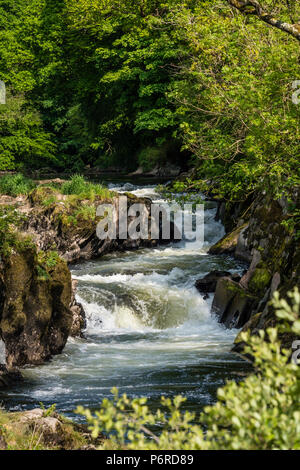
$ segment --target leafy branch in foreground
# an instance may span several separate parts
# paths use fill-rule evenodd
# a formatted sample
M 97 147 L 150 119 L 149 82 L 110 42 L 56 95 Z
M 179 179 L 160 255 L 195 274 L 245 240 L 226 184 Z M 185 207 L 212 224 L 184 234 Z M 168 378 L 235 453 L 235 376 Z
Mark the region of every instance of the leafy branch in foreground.
M 180 396 L 172 399 L 163 397 L 161 403 L 163 408 L 154 413 L 148 408 L 146 398 L 131 399 L 125 395 L 119 397 L 117 389 L 113 389 L 114 400 L 104 399 L 100 410 L 92 414 L 90 410 L 79 407 L 76 412 L 86 417 L 94 437 L 105 431 L 109 438 L 100 449 L 171 450 L 239 450 L 300 449 L 300 414 L 299 407 L 300 385 L 300 368 L 291 361 L 291 351 L 282 349 L 278 337 L 278 329 L 270 328 L 267 332 L 261 331 L 258 336 L 251 336 L 247 333 L 243 333 L 243 339 L 247 344 L 244 353 L 250 353 L 254 359 L 255 372 L 242 382 L 238 383 L 232 381 L 218 391 L 218 402 L 213 406 L 206 407 L 199 420 L 194 413 L 180 411 L 180 407 L 186 399 Z M 278 317 L 284 321 L 286 332 L 299 334 L 300 294 L 297 288 L 289 295 L 291 303 L 281 299 L 277 293 L 273 301 Z

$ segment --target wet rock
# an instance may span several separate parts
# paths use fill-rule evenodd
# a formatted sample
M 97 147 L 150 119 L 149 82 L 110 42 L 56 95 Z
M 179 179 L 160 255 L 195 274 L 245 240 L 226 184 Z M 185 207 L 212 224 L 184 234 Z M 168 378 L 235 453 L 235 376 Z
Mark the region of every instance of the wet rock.
M 73 316 L 73 322 L 71 327 L 70 336 L 75 337 L 83 337 L 83 331 L 86 327 L 86 315 L 82 304 L 76 301 L 76 296 L 78 281 L 72 279 L 72 292 L 70 308 Z
M 14 369 L 8 370 L 6 366 L 2 364 L 0 364 L 0 389 L 3 388 L 7 388 L 17 383 L 19 383 L 23 381 L 23 377 L 18 369 Z
M 202 278 L 196 281 L 195 286 L 200 293 L 204 294 L 211 293 L 215 292 L 218 280 L 221 278 L 225 277 L 230 278 L 236 281 L 237 282 L 239 282 L 241 278 L 238 274 L 231 274 L 230 272 L 222 271 L 218 271 L 216 270 L 211 272 Z
M 250 319 L 251 306 L 254 300 L 244 288 L 238 283 L 227 277 L 220 279 L 217 284 L 216 290 L 212 306 L 212 311 L 218 318 L 219 322 L 224 324 L 227 328 L 240 328 Z
M 247 231 L 248 225 L 244 224 L 235 229 L 230 233 L 226 235 L 217 243 L 210 248 L 209 253 L 212 254 L 230 254 L 235 256 L 235 257 L 244 261 L 249 261 L 251 258 L 248 247 L 247 243 L 247 239 L 245 235 Z

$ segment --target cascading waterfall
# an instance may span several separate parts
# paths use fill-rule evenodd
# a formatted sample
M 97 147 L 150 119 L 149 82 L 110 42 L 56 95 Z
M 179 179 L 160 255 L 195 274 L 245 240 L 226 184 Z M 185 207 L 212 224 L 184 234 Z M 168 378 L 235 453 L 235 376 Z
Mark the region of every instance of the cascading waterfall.
M 229 257 L 212 256 L 207 254 L 209 246 L 222 237 L 224 230 L 221 224 L 215 221 L 215 207 L 209 207 L 205 213 L 205 245 L 201 246 L 200 242 L 182 242 L 158 248 L 106 255 L 101 259 L 76 265 L 72 270 L 73 277 L 78 280 L 78 299 L 83 305 L 87 315 L 86 339 L 70 340 L 62 355 L 55 357 L 51 362 L 40 367 L 26 369 L 24 373 L 26 380 L 23 386 L 8 391 L 3 400 L 11 409 L 30 408 L 42 401 L 46 406 L 56 402 L 58 410 L 71 415 L 75 407 L 80 404 L 92 408 L 98 407 L 104 397 L 109 397 L 111 388 L 115 386 L 132 396 L 147 396 L 151 406 L 156 407 L 161 395 L 171 396 L 181 394 L 187 397 L 186 409 L 199 410 L 205 405 L 214 401 L 216 390 L 227 379 L 233 377 L 245 368 L 244 361 L 229 352 L 237 331 L 225 330 L 210 313 L 211 297 L 205 301 L 194 287 L 195 280 L 215 269 L 230 270 L 238 273 L 243 267 Z M 150 197 L 157 202 L 159 198 L 153 187 L 134 187 L 129 184 L 111 188 L 120 192 L 128 190 L 140 197 Z

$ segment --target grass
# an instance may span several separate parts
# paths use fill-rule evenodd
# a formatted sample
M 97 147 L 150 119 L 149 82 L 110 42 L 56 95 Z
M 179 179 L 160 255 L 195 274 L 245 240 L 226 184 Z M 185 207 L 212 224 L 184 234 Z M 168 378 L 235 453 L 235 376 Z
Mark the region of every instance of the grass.
M 80 218 L 82 220 L 95 220 L 96 216 L 96 208 L 93 206 L 87 205 L 83 205 L 77 209 L 74 214 L 74 215 L 76 218 Z
M 59 434 L 55 435 L 48 431 L 44 428 L 42 419 L 38 419 L 30 421 L 24 421 L 22 412 L 8 413 L 0 408 L 0 431 L 7 445 L 7 450 L 58 450 L 62 449 L 67 450 L 77 450 L 89 444 L 89 439 L 85 438 L 86 431 L 80 429 L 80 427 L 64 417 L 55 413 L 55 409 L 53 405 L 49 410 L 44 410 L 43 417 L 46 418 L 50 416 L 58 419 L 61 425 Z
M 42 201 L 42 205 L 45 207 L 49 207 L 56 203 L 57 202 L 57 198 L 54 194 L 53 196 L 48 196 L 50 197 Z
M 36 187 L 36 185 L 32 179 L 26 178 L 23 174 L 19 173 L 17 174 L 5 175 L 0 178 L 0 194 L 8 195 L 15 197 L 21 195 L 27 195 L 30 191 Z
M 62 185 L 61 190 L 62 194 L 67 195 L 75 195 L 81 198 L 85 199 L 94 200 L 97 196 L 103 199 L 112 199 L 112 194 L 110 190 L 100 184 L 96 184 L 86 181 L 82 175 L 74 175 L 70 180 L 66 182 Z
M 96 197 L 103 199 L 110 199 L 113 197 L 113 193 L 106 187 L 100 184 L 96 184 L 86 181 L 82 175 L 75 174 L 69 181 L 67 181 L 59 188 L 57 184 L 40 185 L 40 188 L 45 188 L 45 191 L 50 189 L 54 191 L 60 192 L 64 195 L 70 196 L 70 200 L 74 199 L 86 199 L 94 201 Z M 0 178 L 0 194 L 7 195 L 15 197 L 21 195 L 28 195 L 31 191 L 37 187 L 37 184 L 32 180 L 20 173 L 5 175 Z M 56 202 L 55 194 L 50 194 L 44 200 L 42 205 L 49 206 Z

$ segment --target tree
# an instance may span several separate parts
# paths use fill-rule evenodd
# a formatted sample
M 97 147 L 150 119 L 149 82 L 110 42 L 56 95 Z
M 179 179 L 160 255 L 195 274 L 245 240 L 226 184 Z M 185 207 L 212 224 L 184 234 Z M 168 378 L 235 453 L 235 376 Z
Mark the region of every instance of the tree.
M 296 23 L 293 24 L 283 20 L 274 17 L 272 11 L 266 11 L 257 0 L 227 0 L 230 5 L 236 8 L 243 13 L 247 15 L 255 15 L 262 21 L 291 35 L 299 41 L 300 41 L 300 20 Z M 274 3 L 279 3 L 282 7 L 284 3 L 290 13 L 294 15 L 295 9 L 295 2 L 287 0 L 286 2 L 280 1 Z
M 209 190 L 215 189 L 222 198 L 234 200 L 244 200 L 259 190 L 266 191 L 276 197 L 293 189 L 299 182 L 298 161 L 300 148 L 299 109 L 292 101 L 292 84 L 299 71 L 298 61 L 299 47 L 295 41 L 289 41 L 272 28 L 266 29 L 262 23 L 257 23 L 240 15 L 232 15 L 231 9 L 220 2 L 212 6 L 210 2 L 203 2 L 195 12 L 189 12 L 176 18 L 178 28 L 183 31 L 187 39 L 190 58 L 181 68 L 178 82 L 174 81 L 172 90 L 169 95 L 178 105 L 177 114 L 181 115 L 180 125 L 185 146 L 193 154 L 193 164 L 198 170 L 198 179 L 208 180 Z
M 55 147 L 53 143 L 51 134 L 44 129 L 42 117 L 38 109 L 29 97 L 36 85 L 36 78 L 33 65 L 35 60 L 34 47 L 34 37 L 38 28 L 38 19 L 41 8 L 41 0 L 31 0 L 10 2 L 0 1 L 0 79 L 6 83 L 7 97 L 6 104 L 0 106 L 0 170 L 13 169 L 17 166 L 37 167 L 46 166 L 55 161 L 54 157 Z

